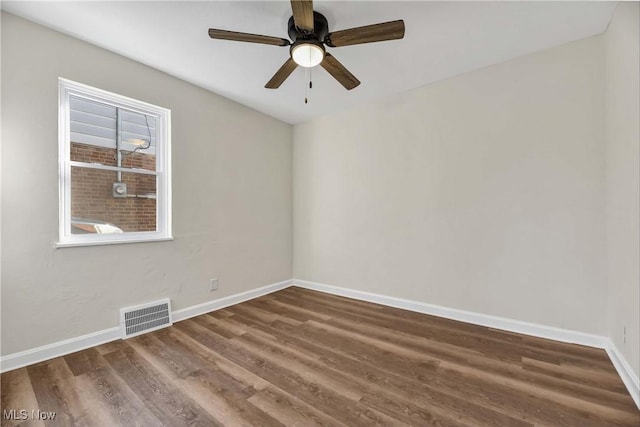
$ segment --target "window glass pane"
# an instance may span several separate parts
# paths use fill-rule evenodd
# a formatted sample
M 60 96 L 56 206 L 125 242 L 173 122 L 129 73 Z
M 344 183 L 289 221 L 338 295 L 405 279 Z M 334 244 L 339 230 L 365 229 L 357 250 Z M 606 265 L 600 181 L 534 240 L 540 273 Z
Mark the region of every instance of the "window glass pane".
M 155 149 L 156 143 L 156 118 L 153 116 L 124 109 L 119 109 L 121 136 L 121 140 L 126 143 L 127 142 L 139 140 L 143 141 L 153 149 Z
M 121 166 L 128 168 L 137 168 L 156 171 L 156 117 L 124 109 L 119 109 L 120 136 L 119 145 L 122 159 Z
M 98 146 L 115 149 L 116 135 L 117 107 L 111 105 L 71 95 L 69 99 L 70 115 L 70 135 L 71 142 Z
M 70 158 L 72 161 L 76 161 L 88 163 L 97 163 L 110 166 L 117 166 L 116 152 L 115 148 L 110 148 L 74 142 L 72 139 L 70 146 Z
M 156 176 L 131 172 L 120 173 L 85 167 L 71 167 L 71 234 L 136 232 L 147 231 L 157 231 L 156 220 Z
M 128 147 L 128 149 L 121 149 L 121 162 L 120 166 L 126 168 L 135 168 L 148 170 L 152 171 L 156 171 L 156 158 L 155 153 L 151 153 L 144 148 L 145 144 L 138 147 Z
M 135 168 L 148 170 L 152 171 L 156 171 L 156 158 L 155 153 L 151 153 L 145 147 L 149 145 L 144 142 L 139 142 L 140 145 L 124 144 L 120 151 L 120 164 L 118 164 L 117 150 L 115 149 L 86 144 L 78 143 L 72 141 L 70 145 L 70 160 L 88 163 L 96 163 L 111 166 L 119 166 L 125 168 Z
M 113 166 L 117 166 L 116 155 L 116 133 L 117 107 L 75 96 L 70 96 L 69 102 L 70 108 L 70 159 L 75 161 Z
M 74 161 L 148 170 L 156 170 L 156 117 L 72 95 L 70 99 L 70 159 Z

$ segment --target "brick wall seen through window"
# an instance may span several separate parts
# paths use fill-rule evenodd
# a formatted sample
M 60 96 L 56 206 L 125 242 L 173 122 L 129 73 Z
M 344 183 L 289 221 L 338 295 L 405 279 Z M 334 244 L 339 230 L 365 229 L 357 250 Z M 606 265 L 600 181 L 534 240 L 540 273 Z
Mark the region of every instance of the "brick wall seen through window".
M 71 167 L 71 217 L 77 219 L 111 223 L 126 232 L 151 231 L 156 231 L 156 176 L 122 172 L 120 182 L 126 183 L 128 198 L 118 198 L 113 196 L 113 183 L 118 181 L 118 173 L 113 171 L 78 167 Z M 115 149 L 71 142 L 71 160 L 89 163 L 98 163 L 109 166 L 116 166 L 117 162 Z M 156 156 L 140 152 L 123 152 L 122 159 L 122 167 L 155 170 Z

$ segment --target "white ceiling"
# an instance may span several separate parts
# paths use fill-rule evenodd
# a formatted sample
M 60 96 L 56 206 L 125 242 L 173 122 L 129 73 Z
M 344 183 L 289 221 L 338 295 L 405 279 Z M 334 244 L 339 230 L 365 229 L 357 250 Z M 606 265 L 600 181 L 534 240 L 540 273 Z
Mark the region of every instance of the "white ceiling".
M 358 87 L 348 92 L 319 66 L 312 69 L 313 87 L 308 104 L 304 104 L 304 69 L 298 68 L 278 90 L 265 89 L 264 85 L 288 57 L 289 48 L 210 39 L 207 34 L 209 27 L 282 37 L 287 37 L 286 26 L 291 13 L 289 1 L 260 1 L 170 2 L 166 1 L 50 2 L 2 1 L 2 9 L 149 65 L 289 123 L 297 123 L 360 103 L 400 92 L 485 66 L 603 32 L 607 26 L 615 6 L 615 2 L 484 2 L 316 1 L 313 8 L 327 17 L 331 31 L 404 18 L 406 29 L 405 39 L 328 50 L 363 83 Z

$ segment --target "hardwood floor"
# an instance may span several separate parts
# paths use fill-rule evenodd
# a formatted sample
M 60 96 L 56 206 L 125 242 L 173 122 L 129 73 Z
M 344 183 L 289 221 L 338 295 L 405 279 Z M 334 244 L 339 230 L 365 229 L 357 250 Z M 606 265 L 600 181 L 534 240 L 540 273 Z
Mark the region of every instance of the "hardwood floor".
M 114 342 L 3 374 L 1 395 L 2 411 L 26 409 L 30 420 L 9 420 L 4 412 L 1 425 L 190 426 L 326 425 L 337 426 L 409 425 L 476 426 L 640 426 L 640 413 L 603 350 L 549 341 L 306 290 L 295 287 L 176 324 L 172 327 L 124 341 Z M 32 409 L 57 412 L 54 420 L 31 420 Z

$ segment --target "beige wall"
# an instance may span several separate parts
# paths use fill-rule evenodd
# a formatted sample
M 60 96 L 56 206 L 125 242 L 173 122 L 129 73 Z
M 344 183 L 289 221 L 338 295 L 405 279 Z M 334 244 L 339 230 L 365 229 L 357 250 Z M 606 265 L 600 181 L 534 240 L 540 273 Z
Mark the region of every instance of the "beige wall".
M 595 334 L 606 334 L 604 306 L 606 301 L 604 211 L 604 76 L 603 37 L 594 37 L 479 70 L 294 127 L 294 277 L 339 286 Z
M 292 271 L 291 127 L 243 106 L 125 58 L 10 15 L 2 13 L 2 349 L 4 355 L 118 325 L 118 308 L 164 297 L 171 297 L 174 310 L 291 278 Z M 57 150 L 57 80 L 59 76 L 172 109 L 173 177 L 173 226 L 175 241 L 166 242 L 54 249 L 58 229 Z M 208 278 L 220 278 L 219 291 L 208 293 Z
M 607 273 L 609 296 L 608 319 L 608 334 L 638 376 L 640 372 L 640 227 L 639 197 L 640 173 L 640 83 L 640 11 L 638 2 L 618 4 L 605 36 L 606 65 L 605 69 L 606 105 L 606 173 L 607 257 Z

